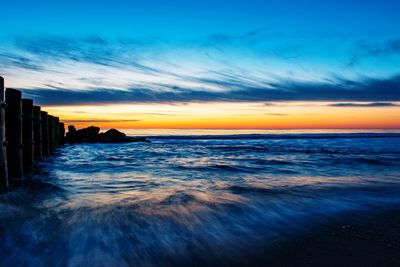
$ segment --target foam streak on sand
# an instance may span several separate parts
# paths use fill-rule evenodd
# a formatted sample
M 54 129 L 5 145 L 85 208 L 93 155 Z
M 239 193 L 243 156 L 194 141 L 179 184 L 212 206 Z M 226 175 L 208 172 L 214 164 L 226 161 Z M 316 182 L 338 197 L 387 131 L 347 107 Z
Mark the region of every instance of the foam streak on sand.
M 54 157 L 42 163 L 41 172 L 28 185 L 0 198 L 0 252 L 3 266 L 88 266 L 116 266 L 203 265 L 231 265 L 249 263 L 250 258 L 257 259 L 257 263 L 277 260 L 281 254 L 271 253 L 284 242 L 298 237 L 349 212 L 366 212 L 397 208 L 400 203 L 400 139 L 397 135 L 381 134 L 381 135 L 299 136 L 215 136 L 182 138 L 150 137 L 151 143 L 97 144 L 74 144 L 61 149 Z M 273 260 L 266 255 L 278 255 Z M 394 251 L 400 249 L 394 244 Z

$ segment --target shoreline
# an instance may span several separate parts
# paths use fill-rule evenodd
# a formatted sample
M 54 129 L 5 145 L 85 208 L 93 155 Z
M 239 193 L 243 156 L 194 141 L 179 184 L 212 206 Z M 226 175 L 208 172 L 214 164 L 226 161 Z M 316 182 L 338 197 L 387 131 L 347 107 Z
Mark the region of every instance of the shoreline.
M 302 266 L 306 265 L 311 266 L 400 266 L 400 206 L 399 208 L 381 211 L 369 211 L 351 212 L 342 214 L 328 222 L 316 226 L 308 232 L 296 235 L 291 240 L 279 241 L 264 253 L 265 259 L 256 259 L 248 266 Z

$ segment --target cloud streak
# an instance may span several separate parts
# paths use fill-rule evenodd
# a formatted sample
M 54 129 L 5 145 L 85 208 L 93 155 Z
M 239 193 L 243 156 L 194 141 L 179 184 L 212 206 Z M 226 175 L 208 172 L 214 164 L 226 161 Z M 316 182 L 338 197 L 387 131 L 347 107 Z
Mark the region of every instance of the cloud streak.
M 349 65 L 353 66 L 363 59 L 369 58 L 384 57 L 392 55 L 400 55 L 400 39 L 393 39 L 388 41 L 379 43 L 363 42 L 359 43 L 356 48 L 353 52 L 349 62 Z
M 329 104 L 329 106 L 336 107 L 393 107 L 398 106 L 398 105 L 388 102 L 373 102 L 371 103 L 339 103 Z
M 80 38 L 49 36 L 33 38 L 15 38 L 12 45 L 13 49 L 0 49 L 0 67 L 7 69 L 10 67 L 25 70 L 22 78 L 27 77 L 29 84 L 23 84 L 25 94 L 43 105 L 68 105 L 110 103 L 174 103 L 197 102 L 263 102 L 286 101 L 320 101 L 343 102 L 338 104 L 349 105 L 353 102 L 387 102 L 400 101 L 400 75 L 385 75 L 389 78 L 357 78 L 353 75 L 346 78 L 339 76 L 316 75 L 305 78 L 286 74 L 270 72 L 262 64 L 262 69 L 253 68 L 255 64 L 237 66 L 231 61 L 216 65 L 196 61 L 197 54 L 183 54 L 184 61 L 175 60 L 171 63 L 171 58 L 155 56 L 152 51 L 159 51 L 159 41 L 127 39 L 106 39 L 99 36 Z M 250 47 L 260 50 L 267 48 L 268 52 L 279 51 L 281 58 L 291 57 L 300 52 L 300 48 L 285 46 L 284 42 L 280 42 L 281 35 L 272 33 L 266 28 L 235 36 L 222 34 L 206 37 L 203 43 L 199 41 L 199 46 L 238 46 L 239 50 Z M 383 56 L 400 52 L 400 39 L 394 39 L 378 46 L 367 43 L 361 44 L 358 54 L 354 55 L 353 63 L 367 56 Z M 31 79 L 39 80 L 31 86 Z M 244 62 L 241 58 L 235 59 L 239 62 Z M 172 58 L 177 59 L 175 51 Z
M 169 87 L 165 86 L 163 91 L 161 84 L 158 90 L 149 89 L 142 87 L 129 88 L 128 90 L 101 89 L 93 90 L 71 90 L 70 88 L 48 89 L 27 89 L 23 91 L 25 95 L 32 98 L 40 104 L 47 105 L 71 105 L 109 103 L 165 103 L 188 102 L 258 102 L 281 101 L 321 101 L 340 102 L 344 101 L 353 102 L 375 102 L 368 106 L 384 106 L 389 104 L 380 102 L 400 101 L 400 75 L 385 79 L 373 79 L 369 78 L 358 81 L 343 79 L 338 79 L 333 82 L 307 82 L 287 80 L 282 80 L 273 82 L 269 81 L 265 81 L 263 86 L 252 86 L 240 80 L 235 82 L 222 80 L 203 80 L 202 82 L 206 84 L 213 83 L 226 88 L 226 90 L 220 91 L 196 90 L 174 86 Z M 347 102 L 343 105 L 349 105 Z
M 141 121 L 136 119 L 126 120 L 116 119 L 116 120 L 92 119 L 88 119 L 84 120 L 80 119 L 75 120 L 71 119 L 73 120 L 63 120 L 64 123 L 104 123 L 111 122 L 115 123 L 122 122 L 136 122 Z
M 40 37 L 20 37 L 14 38 L 11 45 L 5 49 L 0 47 L 0 66 L 7 67 L 14 67 L 24 69 L 41 71 L 45 70 L 50 71 L 53 64 L 65 64 L 65 62 L 91 64 L 106 67 L 127 67 L 145 73 L 154 73 L 158 74 L 160 70 L 141 63 L 143 59 L 142 52 L 154 44 L 150 41 L 141 41 L 133 39 L 122 39 L 108 40 L 99 36 L 95 35 L 82 38 L 77 38 L 49 35 L 45 35 Z

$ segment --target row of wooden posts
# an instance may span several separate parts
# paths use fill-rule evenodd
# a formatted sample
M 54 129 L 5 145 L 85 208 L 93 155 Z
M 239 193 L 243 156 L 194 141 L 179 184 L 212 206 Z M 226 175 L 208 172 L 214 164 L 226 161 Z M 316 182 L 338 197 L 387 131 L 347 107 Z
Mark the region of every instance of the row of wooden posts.
M 0 193 L 8 192 L 10 184 L 22 182 L 24 177 L 32 172 L 36 163 L 43 157 L 53 154 L 57 148 L 63 144 L 65 135 L 64 124 L 60 121 L 58 117 L 52 116 L 45 111 L 41 111 L 41 107 L 34 105 L 33 100 L 29 99 L 22 99 L 21 91 L 8 88 L 5 90 L 3 77 L 0 76 L 0 148 Z

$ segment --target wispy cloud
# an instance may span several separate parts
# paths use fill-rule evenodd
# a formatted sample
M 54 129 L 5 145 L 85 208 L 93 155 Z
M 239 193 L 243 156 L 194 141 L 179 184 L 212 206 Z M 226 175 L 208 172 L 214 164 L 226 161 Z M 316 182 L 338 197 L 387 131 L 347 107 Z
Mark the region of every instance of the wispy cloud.
M 289 114 L 281 113 L 264 113 L 265 115 L 274 116 L 289 116 Z
M 39 71 L 43 70 L 42 66 L 35 61 L 34 59 L 24 56 L 4 51 L 0 51 L 0 66 L 1 68 L 5 68 L 14 67 L 27 70 Z
M 391 55 L 396 55 L 400 54 L 400 39 L 393 39 L 383 42 L 370 42 L 365 41 L 359 42 L 356 46 L 348 63 L 349 65 L 353 66 L 363 59 L 370 58 L 383 57 Z
M 220 33 L 208 36 L 203 39 L 198 41 L 203 47 L 211 47 L 221 51 L 231 48 L 236 47 L 246 51 L 251 51 L 287 60 L 297 58 L 301 55 L 305 44 L 298 38 L 294 38 L 296 34 L 290 33 L 276 32 L 278 31 L 268 28 L 260 28 L 237 35 L 231 35 Z
M 24 38 L 20 37 L 14 39 L 13 44 L 14 50 L 16 54 L 20 53 L 30 55 L 34 58 L 30 61 L 36 60 L 37 66 L 47 60 L 58 62 L 66 60 L 91 64 L 113 67 L 129 66 L 147 72 L 157 72 L 158 70 L 140 63 L 140 51 L 152 43 L 136 40 L 123 40 L 119 39 L 113 40 L 107 40 L 99 36 L 94 35 L 83 38 L 72 38 L 60 36 L 48 36 Z M 16 55 L 9 54 L 3 56 L 12 59 Z
M 373 102 L 371 103 L 339 103 L 329 104 L 329 106 L 338 107 L 391 107 L 398 106 L 397 104 L 388 102 Z
M 324 75 L 314 74 L 304 77 L 278 74 L 262 65 L 260 69 L 254 68 L 252 64 L 238 66 L 231 61 L 213 65 L 206 61 L 196 61 L 198 54 L 174 53 L 172 58 L 168 58 L 168 52 L 159 54 L 160 46 L 166 45 L 159 41 L 128 39 L 108 39 L 96 35 L 88 37 L 76 38 L 57 36 L 46 36 L 27 38 L 15 38 L 10 48 L 5 49 L 0 46 L 0 67 L 6 69 L 15 68 L 19 71 L 21 79 L 26 79 L 30 83 L 22 83 L 25 93 L 40 103 L 48 105 L 71 104 L 120 103 L 157 103 L 166 102 L 170 103 L 232 101 L 268 102 L 279 101 L 383 102 L 400 101 L 400 75 L 388 75 L 384 78 L 360 78 L 355 75 L 347 77 L 332 74 Z M 302 50 L 298 44 L 288 45 L 287 38 L 268 29 L 259 29 L 239 35 L 218 34 L 204 38 L 199 46 L 237 46 L 241 49 L 251 47 L 258 51 L 265 49 L 266 53 L 278 54 L 281 59 L 293 56 Z M 398 53 L 400 49 L 400 39 L 395 39 L 379 46 L 364 44 L 355 60 L 364 56 L 382 56 L 392 53 Z M 241 63 L 245 60 L 233 58 Z
M 117 119 L 113 120 L 95 119 L 89 119 L 83 120 L 81 119 L 75 120 L 71 119 L 73 120 L 63 120 L 64 123 L 104 123 L 111 122 L 115 123 L 122 122 L 136 122 L 141 121 L 136 119 L 129 120 L 125 120 Z
M 24 94 L 28 97 L 33 97 L 39 104 L 54 105 L 67 105 L 105 103 L 155 103 L 198 102 L 243 102 L 247 101 L 251 102 L 282 101 L 327 101 L 336 102 L 340 101 L 361 102 L 369 102 L 373 101 L 376 106 L 378 101 L 400 101 L 400 75 L 385 79 L 364 79 L 357 81 L 342 79 L 338 79 L 334 82 L 307 82 L 288 80 L 283 80 L 272 82 L 267 80 L 264 87 L 259 87 L 251 86 L 243 81 L 239 81 L 233 84 L 231 81 L 218 80 L 219 86 L 226 86 L 226 90 L 221 91 L 195 90 L 188 88 L 183 88 L 175 86 L 165 87 L 165 90 L 154 90 L 141 87 L 137 88 L 130 88 L 127 90 L 101 89 L 86 91 L 61 88 L 57 90 L 49 89 L 28 89 L 24 90 Z M 208 83 L 211 81 L 203 81 L 203 83 Z M 381 107 L 383 103 L 378 103 Z

